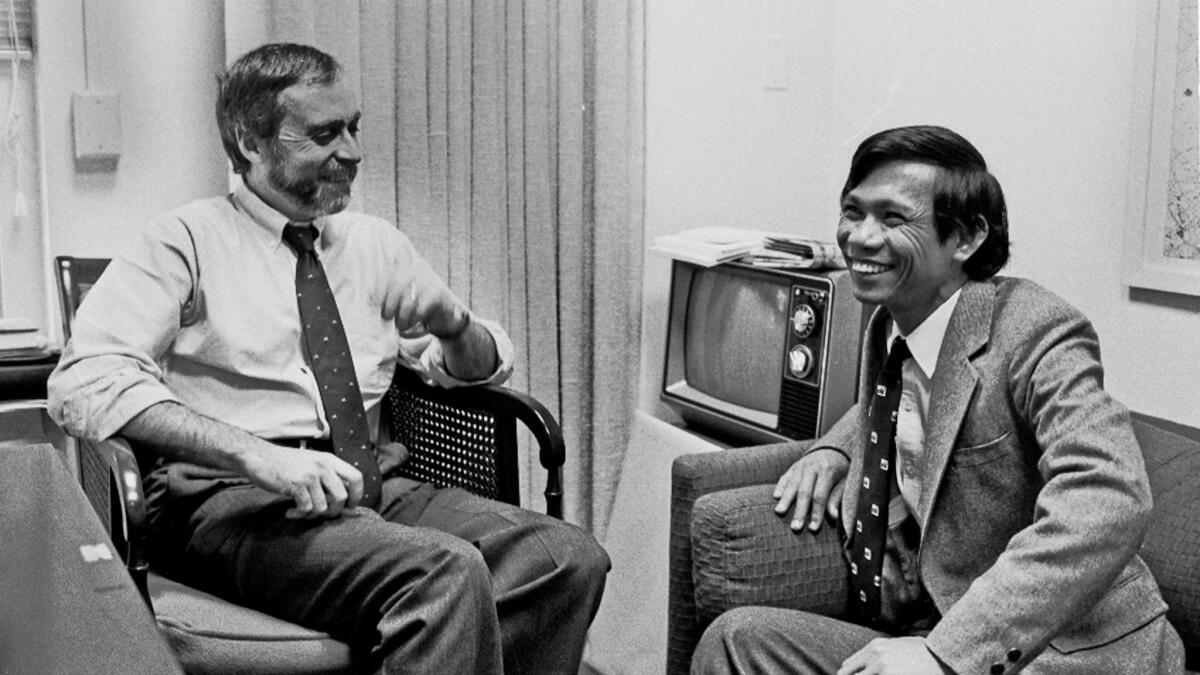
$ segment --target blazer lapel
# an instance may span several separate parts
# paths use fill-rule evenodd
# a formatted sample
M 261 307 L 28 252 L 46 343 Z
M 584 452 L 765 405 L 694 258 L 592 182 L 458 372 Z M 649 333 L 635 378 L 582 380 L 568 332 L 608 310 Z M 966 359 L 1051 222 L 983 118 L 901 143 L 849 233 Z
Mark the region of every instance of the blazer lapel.
M 931 388 L 931 397 L 926 434 L 926 460 L 923 477 L 923 487 L 918 510 L 918 517 L 922 531 L 927 529 L 930 514 L 955 442 L 979 379 L 978 373 L 971 363 L 971 358 L 988 343 L 995 298 L 994 286 L 986 282 L 969 281 L 963 286 L 961 295 L 952 315 L 939 354 Z

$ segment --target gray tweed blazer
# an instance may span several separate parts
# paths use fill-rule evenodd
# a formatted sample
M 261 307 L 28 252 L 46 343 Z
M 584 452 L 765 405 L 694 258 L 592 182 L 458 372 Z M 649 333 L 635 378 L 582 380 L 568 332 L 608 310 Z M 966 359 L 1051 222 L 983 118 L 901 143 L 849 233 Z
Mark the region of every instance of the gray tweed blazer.
M 1128 672 L 1124 665 L 1156 663 L 1157 653 L 1129 654 L 1131 643 L 1157 649 L 1156 642 L 1115 640 L 1147 625 L 1167 610 L 1153 579 L 1138 553 L 1152 503 L 1143 461 L 1126 409 L 1104 392 L 1098 338 L 1089 321 L 1075 308 L 1031 281 L 998 277 L 966 284 L 952 316 L 933 376 L 922 497 L 916 515 L 923 531 L 919 559 L 921 579 L 943 617 L 927 638 L 930 648 L 958 673 L 982 673 L 1001 663 L 1007 673 L 1036 659 L 1034 669 L 1055 672 L 1057 664 L 1096 664 L 1079 672 Z M 818 444 L 843 448 L 852 459 L 841 511 L 847 534 L 856 508 L 866 407 L 856 406 Z M 861 369 L 860 398 L 868 401 L 884 350 L 887 313 L 880 309 L 871 320 Z

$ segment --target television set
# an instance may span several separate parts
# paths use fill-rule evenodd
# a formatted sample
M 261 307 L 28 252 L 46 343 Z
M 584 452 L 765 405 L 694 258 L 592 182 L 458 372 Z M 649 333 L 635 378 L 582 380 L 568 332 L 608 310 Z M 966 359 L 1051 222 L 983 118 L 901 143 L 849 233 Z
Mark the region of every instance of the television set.
M 855 401 L 860 345 L 868 310 L 853 295 L 846 270 L 783 270 L 733 262 L 706 267 L 675 259 L 672 264 L 667 333 L 661 399 L 688 424 L 718 439 L 738 444 L 816 438 L 834 424 Z

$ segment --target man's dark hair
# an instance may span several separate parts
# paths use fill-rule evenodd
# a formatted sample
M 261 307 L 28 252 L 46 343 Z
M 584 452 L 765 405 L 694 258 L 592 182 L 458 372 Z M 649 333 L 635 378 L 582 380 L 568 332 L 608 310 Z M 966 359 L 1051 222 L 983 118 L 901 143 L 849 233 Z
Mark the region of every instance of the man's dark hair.
M 980 248 L 964 263 L 964 270 L 970 279 L 986 279 L 997 273 L 1008 262 L 1010 245 L 1005 201 L 999 182 L 988 170 L 984 158 L 972 144 L 955 132 L 939 126 L 910 126 L 881 131 L 864 140 L 853 155 L 848 177 L 842 192 L 843 197 L 877 168 L 888 162 L 898 160 L 928 164 L 937 167 L 934 188 L 934 203 L 935 225 L 940 241 L 945 242 L 955 231 L 972 232 L 979 226 L 979 218 L 983 219 L 988 229 L 987 236 Z
M 312 47 L 287 43 L 275 43 L 261 46 L 243 55 L 219 78 L 216 110 L 217 124 L 226 153 L 232 162 L 235 173 L 243 173 L 249 169 L 249 163 L 238 148 L 238 133 L 249 133 L 261 139 L 273 139 L 278 131 L 285 114 L 278 97 L 282 91 L 295 84 L 329 84 L 339 77 L 342 68 L 333 57 Z

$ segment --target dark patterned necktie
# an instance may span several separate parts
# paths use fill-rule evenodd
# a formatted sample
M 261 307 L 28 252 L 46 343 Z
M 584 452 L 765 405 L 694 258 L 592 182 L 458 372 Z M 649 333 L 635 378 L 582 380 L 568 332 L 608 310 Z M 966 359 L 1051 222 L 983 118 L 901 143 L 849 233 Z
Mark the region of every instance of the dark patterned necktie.
M 851 544 L 851 607 L 855 615 L 868 625 L 874 624 L 880 617 L 883 561 L 888 527 L 888 512 L 896 453 L 895 430 L 898 406 L 902 389 L 902 364 L 911 354 L 902 338 L 896 337 L 883 369 L 878 376 L 869 409 L 869 429 L 863 462 L 862 481 L 860 485 Z
M 296 290 L 298 306 L 311 365 L 319 390 L 330 431 L 331 443 L 335 454 L 358 469 L 363 474 L 363 495 L 360 505 L 376 508 L 380 500 L 381 477 L 377 463 L 372 454 L 364 407 L 346 336 L 332 290 L 314 247 L 317 232 L 313 226 L 286 225 L 282 238 L 297 253 Z

